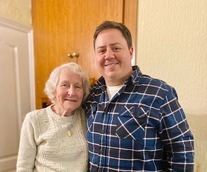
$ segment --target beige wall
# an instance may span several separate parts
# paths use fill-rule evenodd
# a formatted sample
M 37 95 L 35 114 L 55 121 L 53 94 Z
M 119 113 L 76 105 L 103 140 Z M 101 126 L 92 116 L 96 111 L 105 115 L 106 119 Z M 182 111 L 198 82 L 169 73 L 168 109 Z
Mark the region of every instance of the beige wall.
M 0 17 L 3 17 L 17 22 L 28 26 L 31 26 L 31 0 L 0 0 Z
M 141 68 L 142 72 L 164 80 L 176 88 L 179 98 L 179 100 L 187 115 L 191 129 L 195 138 L 195 148 L 196 154 L 195 159 L 197 163 L 195 169 L 198 171 L 207 172 L 207 111 L 207 0 L 139 0 L 138 14 L 137 55 L 136 62 Z

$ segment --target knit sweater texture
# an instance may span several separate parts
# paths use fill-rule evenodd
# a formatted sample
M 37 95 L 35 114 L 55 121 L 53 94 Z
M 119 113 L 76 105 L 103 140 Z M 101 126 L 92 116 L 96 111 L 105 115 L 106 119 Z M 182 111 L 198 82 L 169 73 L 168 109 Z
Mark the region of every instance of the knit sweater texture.
M 86 126 L 85 118 L 85 114 L 82 108 L 80 108 L 76 111 L 74 115 L 66 117 L 59 116 L 52 111 L 51 106 L 43 109 L 37 110 L 30 112 L 26 115 L 22 125 L 21 132 L 20 141 L 17 164 L 17 172 L 58 172 L 86 172 L 88 168 L 88 150 L 87 143 L 85 138 Z M 70 130 L 71 136 L 66 133 Z

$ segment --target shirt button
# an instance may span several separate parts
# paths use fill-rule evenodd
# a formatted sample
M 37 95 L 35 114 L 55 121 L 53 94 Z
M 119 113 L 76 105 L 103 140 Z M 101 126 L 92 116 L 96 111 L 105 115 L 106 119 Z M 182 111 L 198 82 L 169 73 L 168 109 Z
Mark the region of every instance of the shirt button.
M 102 148 L 100 148 L 100 154 L 104 153 L 103 152 Z
M 102 172 L 103 171 L 101 167 L 100 169 L 99 167 L 98 172 Z
M 101 149 L 100 147 L 100 154 L 104 154 L 105 150 L 106 149 L 102 147 Z
M 101 130 L 100 133 L 103 134 L 104 134 L 104 130 Z

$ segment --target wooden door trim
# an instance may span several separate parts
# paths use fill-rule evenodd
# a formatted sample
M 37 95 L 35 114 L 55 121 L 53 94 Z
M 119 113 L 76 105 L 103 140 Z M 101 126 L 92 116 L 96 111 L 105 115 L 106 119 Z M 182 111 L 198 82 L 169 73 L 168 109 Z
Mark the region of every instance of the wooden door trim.
M 128 27 L 131 32 L 132 37 L 132 41 L 134 50 L 134 56 L 135 58 L 137 43 L 137 31 L 138 15 L 138 0 L 124 0 L 124 8 L 123 13 L 124 11 L 123 19 L 123 23 Z M 134 64 L 136 60 L 134 58 Z

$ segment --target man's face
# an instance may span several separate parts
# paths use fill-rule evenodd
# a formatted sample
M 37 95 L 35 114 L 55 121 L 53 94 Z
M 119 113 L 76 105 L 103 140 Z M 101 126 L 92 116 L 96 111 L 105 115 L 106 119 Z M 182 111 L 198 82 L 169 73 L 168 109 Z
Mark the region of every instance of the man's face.
M 127 43 L 127 42 L 120 31 L 116 29 L 108 29 L 99 33 L 95 42 L 95 44 L 96 66 L 100 73 L 105 79 L 107 85 L 118 85 L 123 84 L 123 83 L 131 74 L 132 70 L 131 59 L 132 61 L 133 48 L 128 48 Z

